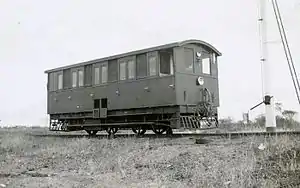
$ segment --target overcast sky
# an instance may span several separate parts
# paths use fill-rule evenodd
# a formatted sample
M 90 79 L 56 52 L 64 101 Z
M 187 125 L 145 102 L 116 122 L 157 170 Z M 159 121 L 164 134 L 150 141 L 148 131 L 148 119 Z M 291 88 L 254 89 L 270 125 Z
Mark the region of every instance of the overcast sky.
M 243 112 L 247 112 L 249 108 L 261 101 L 262 94 L 261 77 L 259 57 L 259 46 L 257 18 L 257 1 L 249 0 L 184 0 L 136 0 L 82 1 L 67 0 L 61 1 L 55 0 L 49 1 L 27 0 L 0 0 L 0 102 L 0 118 L 3 124 L 47 124 L 46 103 L 46 82 L 47 78 L 43 71 L 48 69 L 138 49 L 191 38 L 203 40 L 210 43 L 224 54 L 219 60 L 220 97 L 221 105 L 219 112 L 221 117 L 231 116 L 241 120 Z M 280 43 L 270 43 L 270 60 L 273 66 L 272 73 L 272 90 L 277 101 L 282 102 L 285 108 L 294 109 L 300 112 L 283 49 Z M 280 6 L 292 52 L 298 72 L 300 71 L 300 0 L 279 0 Z M 280 38 L 272 11 L 271 11 L 268 18 L 269 40 L 279 40 Z M 263 106 L 254 111 L 250 115 L 256 115 L 264 111 Z M 267 8 L 271 8 L 270 2 Z

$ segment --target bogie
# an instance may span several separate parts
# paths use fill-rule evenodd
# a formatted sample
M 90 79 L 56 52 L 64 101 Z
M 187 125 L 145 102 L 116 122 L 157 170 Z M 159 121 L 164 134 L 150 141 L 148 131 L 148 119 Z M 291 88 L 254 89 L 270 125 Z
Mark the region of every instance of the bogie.
M 98 131 L 92 130 L 86 130 L 87 133 L 91 136 L 95 136 L 96 135 Z
M 115 127 L 110 127 L 106 129 L 106 131 L 108 134 L 109 135 L 114 135 L 118 132 L 119 128 Z
M 138 136 L 144 135 L 146 133 L 147 129 L 146 128 L 141 126 L 137 126 L 137 127 L 132 128 L 132 131 Z

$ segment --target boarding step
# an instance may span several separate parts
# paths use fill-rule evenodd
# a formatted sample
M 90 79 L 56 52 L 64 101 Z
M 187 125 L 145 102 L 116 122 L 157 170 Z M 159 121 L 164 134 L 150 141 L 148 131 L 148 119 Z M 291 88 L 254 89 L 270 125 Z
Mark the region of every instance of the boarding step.
M 67 124 L 64 123 L 64 122 L 57 120 L 52 120 L 50 121 L 49 130 L 52 131 L 67 131 Z
M 214 118 L 206 118 L 195 116 L 181 116 L 180 119 L 181 127 L 185 129 L 200 129 L 198 130 L 204 129 L 217 128 L 218 126 L 218 121 Z

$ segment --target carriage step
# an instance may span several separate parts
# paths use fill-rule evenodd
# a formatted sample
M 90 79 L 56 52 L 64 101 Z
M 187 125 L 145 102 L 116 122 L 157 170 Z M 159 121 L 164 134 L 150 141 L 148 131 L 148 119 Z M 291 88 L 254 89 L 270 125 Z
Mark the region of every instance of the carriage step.
M 52 131 L 67 131 L 67 126 L 63 123 L 58 121 L 52 120 L 54 121 L 50 121 L 50 123 L 49 130 Z
M 214 118 L 203 118 L 195 116 L 181 116 L 180 119 L 181 127 L 185 129 L 210 129 L 217 128 L 218 124 L 217 120 Z

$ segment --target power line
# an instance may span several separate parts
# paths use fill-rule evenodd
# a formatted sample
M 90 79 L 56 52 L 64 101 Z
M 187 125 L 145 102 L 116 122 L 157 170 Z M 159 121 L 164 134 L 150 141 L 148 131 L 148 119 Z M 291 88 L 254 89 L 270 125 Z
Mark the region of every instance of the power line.
M 285 29 L 283 25 L 283 24 L 280 12 L 278 5 L 277 0 L 272 0 L 273 10 L 276 18 L 277 24 L 279 31 L 281 39 L 285 54 L 288 64 L 290 72 L 295 90 L 299 105 L 300 103 L 300 98 L 299 94 L 300 86 L 296 71 L 294 65 L 293 59 L 291 54 L 289 45 L 287 39 Z

